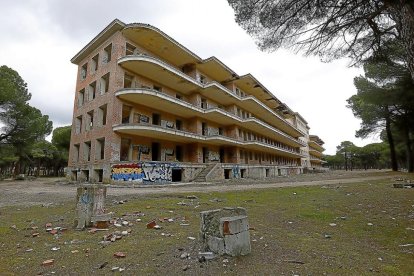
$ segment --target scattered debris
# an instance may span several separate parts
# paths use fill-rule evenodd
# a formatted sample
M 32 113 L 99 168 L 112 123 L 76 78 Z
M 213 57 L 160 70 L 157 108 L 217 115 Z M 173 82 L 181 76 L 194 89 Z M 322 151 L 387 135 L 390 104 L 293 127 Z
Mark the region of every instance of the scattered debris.
M 49 259 L 47 260 L 46 260 L 42 262 L 42 266 L 50 266 L 54 264 L 54 259 Z
M 41 234 L 37 232 L 36 233 L 32 233 L 32 237 L 37 237 Z
M 55 247 L 51 248 L 51 251 L 56 251 L 60 250 L 60 247 Z
M 195 237 L 191 237 L 191 236 L 187 238 L 190 240 L 196 240 L 196 238 Z
M 198 199 L 198 197 L 194 195 L 190 195 L 185 198 L 189 199 Z
M 190 256 L 190 254 L 185 252 L 180 255 L 180 259 L 188 259 Z
M 79 250 L 72 250 L 71 253 L 74 254 L 79 252 Z
M 327 239 L 333 238 L 332 237 L 332 235 L 328 234 L 324 234 L 324 238 Z
M 337 226 L 337 224 L 335 223 L 329 223 L 330 226 L 333 227 Z
M 367 223 L 368 226 L 373 226 L 373 223 Z
M 398 246 L 402 247 L 405 247 L 414 246 L 414 244 L 405 244 L 401 245 Z
M 199 260 L 201 256 L 204 260 L 211 260 L 217 257 L 213 252 L 199 252 Z
M 146 227 L 148 228 L 146 229 L 152 229 L 157 225 L 154 219 L 153 221 L 152 221 L 148 223 L 147 223 Z
M 126 256 L 127 255 L 123 252 L 116 252 L 115 254 L 114 252 L 114 257 L 119 258 L 125 258 Z
M 187 265 L 183 267 L 183 271 L 187 271 L 190 267 L 191 266 Z
M 32 252 L 34 250 L 31 248 L 29 248 L 24 251 L 26 252 Z
M 107 260 L 106 262 L 103 263 L 98 266 L 98 269 L 102 269 L 106 267 L 108 264 Z

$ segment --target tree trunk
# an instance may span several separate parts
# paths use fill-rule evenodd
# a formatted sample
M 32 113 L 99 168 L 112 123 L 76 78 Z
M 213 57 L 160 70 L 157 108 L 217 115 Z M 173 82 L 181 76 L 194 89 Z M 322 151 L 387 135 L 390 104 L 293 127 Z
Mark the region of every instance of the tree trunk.
M 385 118 L 386 120 L 386 132 L 390 150 L 390 152 L 391 166 L 393 171 L 398 171 L 398 166 L 395 148 L 394 140 L 391 129 L 391 121 L 389 115 L 389 113 L 387 113 Z
M 393 0 L 389 1 L 385 1 L 390 5 L 390 12 L 393 18 L 397 25 L 397 28 L 406 52 L 406 57 L 407 64 L 413 81 L 414 83 L 414 19 L 414 3 L 412 3 L 412 0 Z
M 406 155 L 407 163 L 407 169 L 409 173 L 414 172 L 413 156 L 412 151 L 411 141 L 410 139 L 409 130 L 407 126 L 404 130 L 404 135 L 406 147 L 406 151 L 407 157 Z

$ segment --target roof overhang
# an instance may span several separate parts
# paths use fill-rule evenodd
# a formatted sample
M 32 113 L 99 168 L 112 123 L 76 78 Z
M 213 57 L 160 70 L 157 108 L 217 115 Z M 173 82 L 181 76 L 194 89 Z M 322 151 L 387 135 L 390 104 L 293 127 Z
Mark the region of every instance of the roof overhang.
M 85 58 L 100 45 L 103 43 L 110 37 L 118 31 L 122 30 L 126 25 L 126 24 L 121 21 L 117 19 L 113 21 L 103 30 L 95 37 L 79 52 L 71 59 L 71 62 L 78 65 Z

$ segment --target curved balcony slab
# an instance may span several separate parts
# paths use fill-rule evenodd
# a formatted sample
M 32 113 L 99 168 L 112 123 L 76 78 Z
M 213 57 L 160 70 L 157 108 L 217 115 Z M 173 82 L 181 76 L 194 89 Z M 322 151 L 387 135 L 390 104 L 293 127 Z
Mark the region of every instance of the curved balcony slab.
M 252 117 L 244 119 L 219 108 L 202 109 L 189 103 L 166 94 L 152 89 L 140 88 L 128 88 L 119 90 L 114 94 L 122 100 L 123 100 L 153 108 L 155 102 L 158 110 L 168 110 L 168 112 L 177 116 L 185 118 L 199 117 L 225 125 L 236 125 L 247 128 L 272 138 L 287 145 L 294 147 L 305 146 L 299 140 L 294 138 L 271 126 L 264 122 Z
M 308 142 L 309 148 L 312 148 L 320 152 L 322 152 L 326 149 L 324 148 L 314 141 L 311 140 Z
M 273 126 L 296 138 L 298 137 L 305 136 L 305 134 L 288 122 L 278 114 L 253 96 L 240 97 L 222 85 L 214 81 L 207 84 L 202 84 L 198 82 L 178 69 L 161 60 L 151 56 L 139 54 L 137 55 L 130 55 L 123 57 L 118 60 L 118 64 L 124 68 L 143 76 L 156 81 L 166 86 L 188 95 L 194 91 L 198 91 L 202 95 L 207 98 L 211 99 L 224 105 L 236 104 L 246 110 L 254 110 L 260 119 Z
M 137 124 L 121 124 L 113 126 L 113 132 L 135 136 L 136 135 L 150 138 L 155 137 L 158 139 L 184 143 L 201 143 L 222 146 L 228 145 L 229 146 L 238 146 L 243 148 L 261 151 L 265 151 L 269 153 L 273 153 L 283 157 L 298 158 L 305 157 L 298 153 L 281 148 L 256 141 L 241 141 L 228 137 L 218 135 L 212 136 L 204 136 L 190 132 L 167 128 L 155 125 Z

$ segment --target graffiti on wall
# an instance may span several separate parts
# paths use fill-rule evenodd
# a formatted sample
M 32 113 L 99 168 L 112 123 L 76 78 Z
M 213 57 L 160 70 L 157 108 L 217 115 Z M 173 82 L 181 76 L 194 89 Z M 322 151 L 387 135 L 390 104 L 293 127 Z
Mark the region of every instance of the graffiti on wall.
M 118 164 L 112 166 L 112 172 L 111 176 L 112 180 L 119 181 L 132 181 L 142 183 L 167 182 L 172 182 L 172 168 L 177 167 L 176 163 L 169 163 L 147 162 L 138 162 L 140 163 Z
M 240 166 L 236 165 L 232 167 L 232 170 L 233 178 L 240 178 L 240 172 L 239 167 Z

